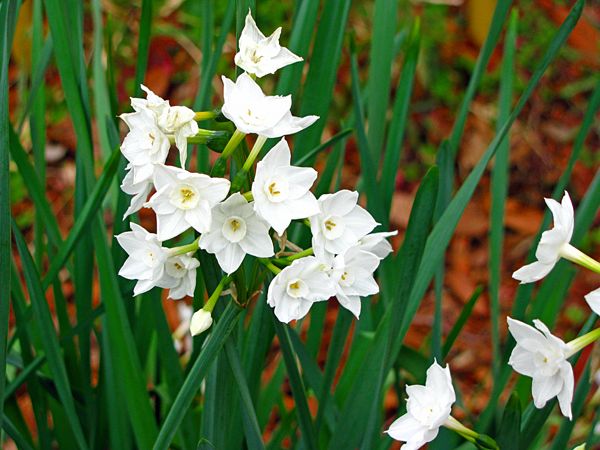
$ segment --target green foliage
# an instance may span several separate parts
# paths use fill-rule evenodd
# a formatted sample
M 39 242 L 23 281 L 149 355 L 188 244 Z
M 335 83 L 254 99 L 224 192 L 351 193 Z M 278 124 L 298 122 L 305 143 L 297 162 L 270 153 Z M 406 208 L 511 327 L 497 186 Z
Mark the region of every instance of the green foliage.
M 169 11 L 169 2 L 144 0 L 136 7 L 117 1 L 114 8 L 132 8 L 139 20 L 132 35 L 128 18 L 104 9 L 102 1 L 66 8 L 60 0 L 35 1 L 34 69 L 22 74 L 29 80 L 27 101 L 8 114 L 9 60 L 20 2 L 5 0 L 0 5 L 0 192 L 0 238 L 0 386 L 3 431 L 21 448 L 47 450 L 56 447 L 86 449 L 275 449 L 284 447 L 310 449 L 389 449 L 390 437 L 381 433 L 391 418 L 383 403 L 392 388 L 401 397 L 404 383 L 423 380 L 432 355 L 446 359 L 485 289 L 477 288 L 442 343 L 441 321 L 437 322 L 433 355 L 429 348 L 411 348 L 403 341 L 434 276 L 441 276 L 446 251 L 460 219 L 493 158 L 490 289 L 494 343 L 494 385 L 487 408 L 471 425 L 486 434 L 474 439 L 477 448 L 529 449 L 544 439 L 555 401 L 538 411 L 529 400 L 528 382 L 517 383 L 527 408 L 523 411 L 517 394 L 512 394 L 501 416 L 497 403 L 513 370 L 505 364 L 515 342 L 501 340 L 499 292 L 509 163 L 508 132 L 557 55 L 570 57 L 565 43 L 583 9 L 583 0 L 577 2 L 561 27 L 537 19 L 533 4 L 508 19 L 511 2 L 499 0 L 488 37 L 477 60 L 463 59 L 451 70 L 439 70 L 444 63 L 441 45 L 453 45 L 443 26 L 455 10 L 449 6 L 424 3 L 419 17 L 407 17 L 408 4 L 385 0 L 367 2 L 302 0 L 292 9 L 284 1 L 183 2 L 177 12 Z M 326 160 L 316 191 L 319 195 L 340 187 L 345 158 L 360 157 L 361 173 L 358 188 L 372 214 L 387 232 L 399 173 L 409 182 L 420 181 L 400 251 L 382 262 L 376 274 L 382 291 L 377 297 L 363 299 L 360 322 L 348 311 L 326 302 L 313 306 L 308 327 L 302 319 L 292 326 L 278 322 L 265 299 L 271 275 L 293 262 L 285 256 L 273 260 L 251 259 L 232 275 L 228 292 L 217 300 L 212 328 L 194 340 L 192 353 L 185 359 L 178 355 L 158 288 L 133 299 L 132 284 L 117 275 L 125 256 L 112 237 L 128 227 L 120 220 L 130 198 L 114 188 L 125 172 L 119 147 L 118 100 L 140 95 L 154 56 L 152 38 L 165 35 L 202 54 L 197 91 L 181 102 L 202 110 L 221 106 L 218 75 L 235 71 L 222 53 L 232 51 L 248 8 L 267 35 L 283 24 L 283 44 L 306 59 L 308 66 L 288 66 L 271 81 L 258 81 L 281 95 L 291 94 L 298 115 L 318 114 L 321 120 L 294 137 L 293 160 L 302 167 Z M 46 195 L 46 120 L 54 123 L 68 116 L 76 136 L 74 222 L 70 230 L 61 230 Z M 493 141 L 455 192 L 455 166 L 469 111 L 477 91 L 495 97 L 500 82 L 498 126 Z M 425 88 L 456 117 L 452 133 L 440 145 L 418 141 L 418 157 L 410 160 L 406 147 L 415 137 L 413 126 L 415 87 Z M 560 263 L 533 297 L 531 288 L 520 288 L 512 307 L 516 318 L 541 317 L 551 326 L 564 303 L 573 275 Z M 560 94 L 566 97 L 594 88 L 566 170 L 558 184 L 555 198 L 564 190 L 577 161 L 590 157 L 582 150 L 600 102 L 600 83 L 582 84 Z M 215 257 L 202 250 L 194 305 L 198 307 L 219 288 L 224 276 Z M 573 244 L 582 241 L 598 210 L 600 174 L 596 176 L 579 207 Z M 584 413 L 591 369 L 588 363 L 576 387 L 573 409 L 576 418 Z M 551 449 L 569 448 L 575 422 L 562 421 Z M 29 429 L 17 399 L 26 383 L 37 429 Z M 505 29 L 504 62 L 495 74 L 484 73 Z M 222 123 L 208 148 L 222 152 L 231 137 L 230 123 Z M 197 171 L 210 173 L 210 151 L 204 146 L 194 149 Z M 353 25 L 356 14 L 373 15 L 367 41 Z M 308 228 L 299 222 L 286 238 L 303 245 L 308 242 Z M 12 218 L 10 207 L 30 198 L 35 210 Z M 118 81 L 125 60 L 133 60 L 134 72 L 125 83 Z M 542 31 L 526 35 L 530 43 L 517 52 L 518 29 Z M 348 99 L 336 99 L 336 85 L 347 77 Z M 213 174 L 227 174 L 227 157 L 212 165 Z M 240 167 L 248 149 L 244 140 L 232 166 Z M 243 190 L 254 169 L 242 173 L 234 189 Z M 59 74 L 61 88 L 46 86 L 48 73 Z M 89 16 L 94 32 L 91 58 L 87 30 Z M 588 319 L 580 334 L 593 327 L 594 317 Z M 179 73 L 177 83 L 193 77 L 190 73 Z M 101 149 L 96 150 L 93 131 L 97 129 Z M 29 227 L 34 229 L 32 244 L 25 239 Z M 45 40 L 42 29 L 46 21 L 51 32 Z M 97 156 L 102 154 L 102 167 L 94 168 Z M 181 18 L 181 30 L 168 22 Z M 9 156 L 19 172 L 10 172 Z M 100 368 L 92 366 L 92 358 L 100 358 Z M 16 320 L 9 324 L 9 304 Z M 50 288 L 55 309 L 49 307 Z M 550 224 L 548 215 L 539 232 Z M 521 95 L 513 109 L 514 93 Z M 599 240 L 592 234 L 588 246 Z

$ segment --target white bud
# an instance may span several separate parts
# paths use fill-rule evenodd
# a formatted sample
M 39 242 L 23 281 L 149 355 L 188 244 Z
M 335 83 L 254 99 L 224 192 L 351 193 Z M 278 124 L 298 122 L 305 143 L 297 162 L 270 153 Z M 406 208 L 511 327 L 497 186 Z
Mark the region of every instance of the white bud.
M 190 331 L 192 336 L 195 336 L 203 332 L 209 328 L 212 324 L 213 320 L 210 312 L 202 309 L 194 313 L 191 319 L 190 326 Z

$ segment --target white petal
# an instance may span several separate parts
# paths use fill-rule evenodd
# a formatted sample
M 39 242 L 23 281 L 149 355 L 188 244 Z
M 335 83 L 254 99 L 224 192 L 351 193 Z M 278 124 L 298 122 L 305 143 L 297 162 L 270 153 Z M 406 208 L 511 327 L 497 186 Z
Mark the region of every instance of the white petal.
M 512 277 L 517 280 L 521 281 L 521 284 L 534 282 L 539 280 L 546 276 L 553 268 L 555 264 L 546 264 L 536 261 L 523 267 L 513 273 Z

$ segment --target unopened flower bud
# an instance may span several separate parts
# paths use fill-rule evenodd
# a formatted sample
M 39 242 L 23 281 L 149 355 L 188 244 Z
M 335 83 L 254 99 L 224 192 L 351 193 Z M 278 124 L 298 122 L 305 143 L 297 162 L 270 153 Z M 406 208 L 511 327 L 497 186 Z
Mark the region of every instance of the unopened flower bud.
M 195 336 L 203 332 L 209 328 L 212 324 L 213 320 L 210 312 L 203 309 L 199 309 L 201 310 L 195 312 L 192 317 L 190 323 L 190 331 L 192 336 Z

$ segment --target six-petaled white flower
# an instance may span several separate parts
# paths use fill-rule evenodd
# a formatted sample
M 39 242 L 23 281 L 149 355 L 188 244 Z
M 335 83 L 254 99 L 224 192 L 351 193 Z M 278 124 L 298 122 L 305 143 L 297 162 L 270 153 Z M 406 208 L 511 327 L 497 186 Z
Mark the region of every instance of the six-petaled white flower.
M 210 253 L 215 254 L 218 262 L 223 271 L 230 274 L 239 268 L 246 254 L 250 254 L 259 257 L 269 257 L 274 255 L 273 243 L 268 233 L 269 228 L 265 222 L 255 214 L 253 207 L 241 194 L 235 193 L 222 203 L 215 206 L 212 210 L 212 226 L 210 232 L 202 234 L 199 243 L 200 247 Z
M 529 325 L 508 317 L 507 319 L 510 332 L 517 343 L 510 356 L 509 363 L 516 372 L 532 378 L 532 392 L 534 404 L 537 408 L 543 408 L 548 401 L 556 396 L 558 400 L 562 414 L 570 419 L 572 418 L 571 408 L 574 386 L 574 378 L 572 365 L 566 360 L 575 350 L 559 338 L 551 334 L 547 326 L 537 319 L 533 321 L 537 330 Z
M 329 263 L 333 260 L 335 254 L 342 254 L 351 246 L 355 244 L 378 225 L 370 214 L 357 204 L 359 193 L 346 190 L 342 190 L 334 194 L 324 194 L 318 200 L 320 208 L 319 213 L 309 218 L 312 234 L 312 244 L 315 256 L 324 262 Z
M 336 288 L 336 296 L 341 305 L 353 313 L 358 319 L 361 311 L 361 304 L 360 297 L 373 295 L 379 292 L 379 287 L 373 277 L 373 273 L 379 265 L 380 261 L 378 257 L 372 253 L 368 252 L 362 250 L 360 244 L 355 244 L 348 249 L 344 254 L 339 255 L 334 259 L 330 276 Z
M 203 174 L 191 173 L 183 169 L 169 166 L 157 165 L 155 169 L 154 180 L 154 185 L 157 191 L 144 206 L 153 208 L 157 216 L 157 233 L 159 240 L 164 241 L 178 235 L 192 227 L 201 233 L 210 232 L 211 220 L 211 208 L 225 198 L 230 188 L 229 180 L 221 178 L 212 178 Z
M 279 45 L 279 39 L 281 32 L 281 27 L 277 28 L 273 34 L 267 38 L 259 30 L 249 11 L 245 21 L 245 26 L 241 34 L 239 41 L 239 51 L 234 57 L 235 64 L 247 72 L 254 74 L 258 77 L 273 73 L 280 68 L 303 60 L 286 48 Z
M 316 198 L 309 190 L 317 176 L 317 172 L 311 168 L 294 167 L 290 165 L 291 153 L 287 143 L 283 137 L 257 165 L 255 179 L 252 186 L 252 193 L 254 200 L 254 208 L 260 216 L 268 222 L 278 234 L 282 235 L 293 219 L 302 219 L 319 213 L 319 207 Z
M 133 170 L 133 185 L 152 178 L 155 164 L 163 164 L 166 160 L 170 146 L 167 136 L 158 128 L 154 115 L 148 109 L 142 109 L 133 113 L 121 114 L 121 118 L 128 126 L 130 130 L 123 142 L 121 146 L 121 151 L 123 155 L 129 162 Z
M 274 138 L 296 133 L 313 124 L 319 118 L 315 116 L 308 116 L 301 118 L 292 116 L 290 110 L 292 102 L 291 95 L 285 96 L 266 96 L 258 85 L 248 74 L 244 73 L 238 77 L 235 83 L 223 76 L 224 90 L 224 102 L 221 110 L 224 116 L 233 122 L 239 131 L 248 134 L 254 133 L 267 138 Z
M 165 263 L 165 270 L 163 277 L 169 280 L 169 283 L 174 285 L 170 289 L 168 298 L 176 299 L 180 299 L 186 296 L 193 296 L 196 283 L 196 270 L 200 265 L 198 260 L 193 258 L 191 254 L 183 254 L 169 257 Z
M 440 427 L 450 419 L 452 406 L 456 399 L 450 373 L 449 367 L 442 368 L 436 361 L 427 371 L 426 386 L 417 385 L 407 386 L 406 391 L 408 396 L 406 413 L 391 424 L 390 428 L 386 431 L 392 438 L 407 443 L 400 447 L 404 450 L 415 450 L 434 439 L 437 435 Z
M 130 223 L 132 231 L 122 233 L 116 237 L 121 247 L 126 251 L 129 256 L 119 271 L 119 275 L 125 278 L 133 280 L 138 280 L 134 288 L 134 296 L 148 291 L 156 286 L 163 288 L 171 288 L 175 286 L 173 279 L 163 277 L 165 266 L 168 256 L 165 248 L 161 247 L 161 242 L 157 239 L 157 235 L 149 232 L 142 227 L 134 223 Z
M 543 233 L 536 251 L 536 255 L 537 261 L 525 266 L 513 273 L 513 277 L 523 283 L 529 283 L 539 280 L 547 275 L 558 261 L 562 257 L 572 260 L 577 257 L 578 250 L 577 250 L 569 244 L 573 233 L 574 223 L 574 212 L 572 203 L 566 190 L 561 203 L 554 200 L 546 198 L 545 200 L 553 215 L 554 224 L 554 228 Z
M 335 286 L 324 270 L 324 264 L 315 258 L 309 256 L 294 261 L 291 266 L 285 267 L 272 281 L 267 292 L 267 302 L 274 310 L 276 316 L 281 322 L 288 323 L 293 320 L 298 320 L 306 315 L 314 302 L 327 300 L 336 294 Z

